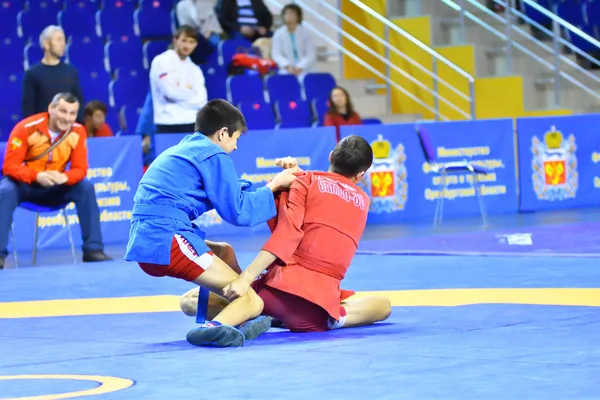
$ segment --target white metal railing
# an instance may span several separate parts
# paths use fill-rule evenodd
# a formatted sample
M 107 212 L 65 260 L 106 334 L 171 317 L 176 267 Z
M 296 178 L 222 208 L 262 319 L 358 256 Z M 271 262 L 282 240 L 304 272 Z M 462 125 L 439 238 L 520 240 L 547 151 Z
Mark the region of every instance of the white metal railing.
M 553 22 L 553 27 L 551 31 L 534 21 L 515 5 L 515 0 L 493 0 L 505 8 L 504 15 L 495 13 L 485 5 L 476 0 L 439 0 L 459 13 L 458 21 L 463 41 L 465 37 L 465 19 L 471 20 L 506 43 L 505 49 L 506 53 L 507 71 L 513 73 L 513 49 L 517 50 L 527 56 L 553 73 L 554 95 L 554 106 L 561 106 L 561 79 L 568 81 L 596 100 L 600 100 L 600 91 L 563 70 L 563 65 L 568 66 L 595 86 L 600 87 L 600 77 L 584 68 L 561 53 L 563 45 L 590 62 L 600 66 L 600 62 L 561 37 L 562 30 L 566 30 L 585 39 L 600 49 L 600 42 L 566 21 L 531 0 L 521 0 L 524 4 L 533 8 L 550 18 Z M 536 38 L 513 21 L 518 17 L 553 38 L 551 46 Z M 505 26 L 504 33 L 495 28 L 465 8 L 467 4 Z M 552 63 L 514 39 L 515 34 L 519 35 L 532 45 L 531 47 L 552 55 Z
M 396 89 L 429 111 L 433 113 L 436 119 L 445 120 L 450 119 L 439 111 L 441 102 L 467 119 L 475 119 L 474 77 L 413 36 L 408 33 L 358 0 L 348 0 L 358 7 L 381 22 L 384 26 L 384 38 L 379 37 L 368 29 L 341 12 L 339 4 L 337 8 L 321 0 L 316 0 L 319 6 L 323 7 L 333 13 L 336 18 L 327 18 L 315 9 L 304 0 L 293 1 L 313 18 L 318 20 L 338 34 L 337 42 L 326 35 L 319 29 L 305 19 L 302 24 L 340 53 L 350 58 L 384 81 L 386 90 L 388 111 L 391 107 L 391 88 Z M 390 44 L 389 39 L 390 30 L 396 32 L 432 56 L 432 70 L 411 58 Z M 446 65 L 467 80 L 469 87 L 469 95 L 466 95 L 438 75 L 438 63 Z M 391 52 L 397 55 L 433 79 L 433 89 L 390 61 Z M 392 70 L 397 73 L 426 92 L 432 95 L 434 102 L 433 107 L 407 90 L 391 78 Z M 385 65 L 385 72 L 383 73 L 343 47 L 341 38 L 346 39 L 377 59 Z M 341 28 L 342 20 L 347 22 L 384 47 L 384 56 Z M 441 84 L 469 104 L 469 113 L 465 111 L 454 103 L 438 93 Z M 267 2 L 278 8 L 282 8 L 286 4 L 276 0 L 267 0 Z

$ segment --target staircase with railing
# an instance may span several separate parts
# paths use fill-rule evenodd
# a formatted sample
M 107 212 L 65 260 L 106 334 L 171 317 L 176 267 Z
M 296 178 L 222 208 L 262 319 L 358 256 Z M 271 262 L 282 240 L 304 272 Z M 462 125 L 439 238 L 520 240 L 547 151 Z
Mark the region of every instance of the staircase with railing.
M 507 85 L 504 97 L 509 96 L 523 103 L 522 115 L 539 115 L 596 112 L 600 111 L 600 73 L 594 69 L 600 67 L 600 62 L 592 54 L 600 54 L 600 42 L 579 26 L 561 17 L 560 9 L 546 9 L 533 0 L 520 0 L 520 6 L 513 0 L 493 0 L 505 10 L 497 14 L 490 10 L 484 0 L 392 0 L 394 5 L 392 13 L 403 16 L 403 20 L 420 19 L 426 14 L 432 28 L 433 43 L 444 45 L 469 45 L 473 47 L 476 71 L 475 76 L 502 79 L 520 78 L 522 82 L 513 81 L 512 88 Z M 600 4 L 591 0 L 584 2 L 575 1 L 558 5 L 573 7 L 576 2 L 585 11 L 587 5 L 600 11 Z M 600 27 L 600 13 L 593 14 L 590 10 L 589 17 L 599 19 L 597 26 Z
M 387 19 L 382 9 L 375 9 L 358 0 L 339 0 L 335 5 L 326 0 L 296 0 L 297 4 L 303 9 L 304 17 L 303 23 L 313 34 L 317 43 L 328 48 L 329 64 L 339 66 L 337 78 L 347 84 L 354 81 L 365 82 L 364 90 L 384 97 L 385 113 L 389 115 L 404 115 L 411 119 L 423 118 L 443 120 L 470 119 L 476 116 L 475 99 L 475 80 L 472 74 L 461 67 L 425 42 L 394 22 Z M 265 0 L 272 10 L 280 10 L 286 3 L 281 0 Z M 321 62 L 319 70 L 327 69 Z M 356 94 L 353 99 L 356 103 Z
M 600 111 L 600 75 L 583 67 L 580 61 L 600 66 L 600 62 L 577 46 L 583 39 L 590 46 L 600 49 L 600 43 L 577 27 L 538 5 L 535 0 L 520 0 L 524 6 L 532 7 L 551 21 L 551 26 L 540 24 L 515 4 L 515 0 L 493 0 L 506 8 L 504 13 L 497 14 L 486 7 L 485 0 L 295 0 L 304 11 L 304 24 L 313 34 L 322 51 L 319 69 L 334 73 L 339 82 L 350 91 L 357 109 L 368 115 L 378 114 L 392 118 L 380 118 L 387 122 L 397 122 L 416 119 L 459 120 L 475 118 L 498 118 L 565 114 Z M 284 0 L 265 0 L 272 10 L 280 10 L 288 2 Z M 530 25 L 537 30 L 535 35 L 530 30 Z

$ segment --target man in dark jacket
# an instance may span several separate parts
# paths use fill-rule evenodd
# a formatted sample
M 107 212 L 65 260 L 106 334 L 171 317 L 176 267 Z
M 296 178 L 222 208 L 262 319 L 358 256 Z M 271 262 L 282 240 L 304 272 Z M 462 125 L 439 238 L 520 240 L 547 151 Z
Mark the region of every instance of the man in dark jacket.
M 219 0 L 216 9 L 219 21 L 224 31 L 228 34 L 230 38 L 237 37 L 244 37 L 252 41 L 262 37 L 269 37 L 272 35 L 271 30 L 273 19 L 271 13 L 262 0 Z
M 40 63 L 35 64 L 26 71 L 23 79 L 22 112 L 24 118 L 46 111 L 56 94 L 61 93 L 72 93 L 82 105 L 84 101 L 77 71 L 72 65 L 62 63 L 61 58 L 65 55 L 66 43 L 64 31 L 60 26 L 51 25 L 45 28 L 40 35 L 40 45 L 44 51 L 44 56 Z M 80 107 L 77 120 L 83 124 L 83 107 Z

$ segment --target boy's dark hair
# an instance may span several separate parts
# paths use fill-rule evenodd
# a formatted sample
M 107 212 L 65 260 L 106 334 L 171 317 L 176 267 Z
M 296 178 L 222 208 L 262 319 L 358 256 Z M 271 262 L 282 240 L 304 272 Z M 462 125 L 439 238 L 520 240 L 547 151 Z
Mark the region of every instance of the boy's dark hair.
M 104 114 L 106 115 L 107 113 L 107 107 L 102 101 L 96 100 L 92 100 L 85 106 L 84 113 L 85 116 L 92 116 L 95 112 L 96 111 L 100 111 Z
M 176 31 L 174 35 L 174 39 L 178 39 L 179 37 L 183 35 L 192 39 L 197 40 L 198 31 L 192 26 L 190 25 L 181 25 Z
M 195 126 L 195 131 L 203 134 L 207 136 L 211 136 L 222 128 L 227 127 L 230 138 L 238 130 L 244 133 L 248 130 L 245 119 L 240 110 L 225 100 L 219 99 L 214 99 L 209 102 L 197 112 Z
M 373 160 L 373 151 L 370 145 L 363 137 L 352 135 L 343 139 L 337 144 L 332 153 L 330 162 L 332 172 L 339 174 L 348 178 L 352 178 L 365 171 L 371 167 Z
M 297 19 L 297 23 L 300 24 L 302 23 L 303 15 L 302 9 L 297 5 L 295 4 L 287 4 L 282 10 L 281 15 L 282 19 L 287 10 L 290 10 L 296 13 Z

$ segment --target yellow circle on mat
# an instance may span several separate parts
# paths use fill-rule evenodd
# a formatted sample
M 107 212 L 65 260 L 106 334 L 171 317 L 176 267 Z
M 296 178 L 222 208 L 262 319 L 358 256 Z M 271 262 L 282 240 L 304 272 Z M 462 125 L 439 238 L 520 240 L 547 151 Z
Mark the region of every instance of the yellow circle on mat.
M 74 392 L 23 397 L 4 398 L 0 398 L 0 400 L 55 400 L 111 393 L 131 387 L 135 383 L 129 379 L 107 376 L 81 375 L 9 375 L 7 376 L 0 376 L 0 381 L 5 380 L 68 380 L 89 381 L 101 384 L 98 387 L 91 389 Z
M 388 298 L 393 306 L 408 307 L 417 306 L 455 306 L 477 304 L 520 304 L 570 306 L 600 306 L 600 288 L 462 288 L 455 289 L 398 290 L 359 292 L 350 299 L 356 299 L 368 296 L 383 296 Z M 109 298 L 69 299 L 15 302 L 0 302 L 0 319 L 11 318 L 27 318 L 96 315 L 168 312 L 180 312 L 180 296 L 172 295 L 145 296 Z

